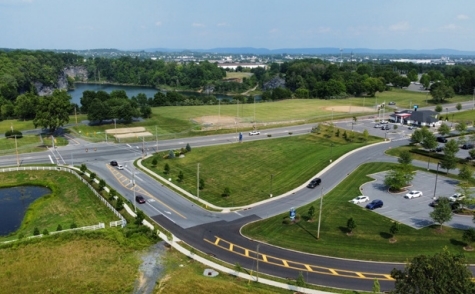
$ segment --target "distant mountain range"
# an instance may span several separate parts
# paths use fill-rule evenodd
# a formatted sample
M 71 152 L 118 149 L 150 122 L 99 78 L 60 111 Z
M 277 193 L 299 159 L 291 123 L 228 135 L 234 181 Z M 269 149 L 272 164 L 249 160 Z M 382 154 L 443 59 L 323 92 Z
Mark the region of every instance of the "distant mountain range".
M 340 55 L 340 49 L 342 50 L 342 54 L 347 55 L 351 53 L 360 55 L 364 54 L 379 55 L 377 54 L 386 55 L 432 55 L 440 57 L 442 55 L 473 56 L 475 55 L 475 51 L 463 51 L 451 49 L 424 49 L 420 50 L 406 49 L 396 50 L 398 49 L 380 49 L 358 48 L 335 48 L 331 47 L 315 48 L 291 48 L 273 49 L 246 47 L 231 47 L 227 48 L 197 49 L 183 49 L 155 48 L 145 49 L 142 51 L 151 52 L 196 52 L 226 54 L 251 54 L 262 55 L 285 54 L 289 54 L 296 55 L 300 54 L 317 55 Z

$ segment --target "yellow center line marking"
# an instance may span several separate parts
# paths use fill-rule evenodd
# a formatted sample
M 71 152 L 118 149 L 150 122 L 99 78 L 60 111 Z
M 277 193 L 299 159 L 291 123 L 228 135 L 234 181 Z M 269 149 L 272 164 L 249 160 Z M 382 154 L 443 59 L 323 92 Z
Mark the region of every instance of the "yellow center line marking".
M 107 167 L 111 172 L 117 180 L 123 187 L 128 189 L 131 190 L 133 189 L 133 186 L 129 179 L 110 166 L 106 165 Z M 160 203 L 168 209 L 172 211 L 176 214 L 185 219 L 187 219 L 186 217 L 175 210 L 142 188 L 140 187 L 136 184 L 135 186 L 137 192 L 137 188 L 138 189 L 140 193 L 146 195 Z M 124 186 L 123 182 L 127 182 L 126 186 L 125 184 Z M 123 181 L 120 179 L 124 178 L 125 180 Z M 127 186 L 131 185 L 131 187 L 130 188 Z
M 310 272 L 326 275 L 337 275 L 341 277 L 363 279 L 373 279 L 377 276 L 379 280 L 386 280 L 395 281 L 390 275 L 382 273 L 362 273 L 349 270 L 335 269 L 315 265 L 311 265 L 290 261 L 296 265 L 289 266 L 288 261 L 274 256 L 265 255 L 232 243 L 216 236 L 215 235 L 216 240 L 214 242 L 204 238 L 203 240 L 220 248 L 227 251 L 256 260 L 259 260 L 261 255 L 263 261 L 272 265 L 289 268 L 297 270 L 306 270 Z M 234 248 L 242 249 L 243 253 L 239 251 L 234 251 Z M 277 262 L 269 261 L 269 257 Z M 297 266 L 301 265 L 301 267 Z

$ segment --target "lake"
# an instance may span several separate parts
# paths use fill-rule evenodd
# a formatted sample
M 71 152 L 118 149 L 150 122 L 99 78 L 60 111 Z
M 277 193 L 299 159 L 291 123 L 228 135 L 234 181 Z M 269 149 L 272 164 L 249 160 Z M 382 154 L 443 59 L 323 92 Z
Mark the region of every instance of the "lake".
M 0 190 L 0 236 L 7 235 L 19 229 L 29 205 L 42 196 L 50 194 L 51 190 L 45 187 L 37 186 L 18 186 L 20 187 L 2 188 Z
M 82 97 L 84 91 L 104 91 L 110 93 L 115 90 L 124 90 L 129 98 L 136 96 L 140 93 L 144 94 L 149 98 L 153 98 L 154 96 L 159 90 L 149 87 L 130 86 L 126 86 L 106 84 L 91 84 L 75 83 L 75 90 L 68 91 L 68 94 L 72 97 L 71 102 L 81 106 L 80 100 Z M 186 96 L 206 96 L 206 94 L 197 93 L 197 92 L 184 91 L 179 93 Z M 219 99 L 232 99 L 232 96 L 221 94 L 213 94 Z

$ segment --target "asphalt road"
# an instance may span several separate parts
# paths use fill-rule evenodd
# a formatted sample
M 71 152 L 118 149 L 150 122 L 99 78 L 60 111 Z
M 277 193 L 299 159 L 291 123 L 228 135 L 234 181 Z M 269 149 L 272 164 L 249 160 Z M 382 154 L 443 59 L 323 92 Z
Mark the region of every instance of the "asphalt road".
M 139 157 L 156 150 L 166 150 L 184 147 L 188 143 L 194 148 L 205 146 L 237 143 L 238 134 L 231 134 L 169 140 L 156 143 L 136 144 L 91 143 L 72 137 L 68 146 L 53 149 L 43 152 L 0 157 L 0 166 L 15 166 L 18 159 L 22 165 L 43 163 L 72 164 L 78 165 L 84 163 L 101 178 L 120 193 L 132 201 L 134 193 L 144 195 L 148 203 L 140 205 L 141 209 L 161 225 L 171 231 L 179 238 L 200 250 L 206 252 L 232 264 L 239 262 L 244 268 L 272 275 L 295 279 L 301 270 L 309 283 L 333 287 L 360 290 L 371 290 L 375 278 L 379 279 L 382 290 L 391 290 L 394 284 L 388 276 L 393 267 L 402 268 L 401 264 L 371 262 L 350 260 L 306 254 L 259 243 L 244 237 L 239 233 L 239 229 L 246 223 L 289 211 L 289 207 L 298 207 L 314 201 L 331 190 L 360 165 L 367 162 L 395 161 L 396 159 L 384 155 L 385 149 L 407 144 L 407 135 L 396 136 L 393 141 L 368 147 L 346 155 L 344 160 L 336 161 L 320 175 L 323 184 L 315 189 L 308 189 L 303 186 L 290 192 L 287 196 L 275 197 L 270 201 L 251 205 L 248 209 L 225 213 L 208 211 L 179 195 L 146 174 L 134 168 L 132 162 Z M 275 138 L 301 134 L 310 132 L 312 125 L 302 125 L 261 131 L 261 135 L 253 136 L 243 135 L 243 139 L 247 141 L 269 139 L 268 134 Z M 111 168 L 109 163 L 112 159 L 127 167 L 123 170 Z M 132 184 L 135 179 L 135 190 Z

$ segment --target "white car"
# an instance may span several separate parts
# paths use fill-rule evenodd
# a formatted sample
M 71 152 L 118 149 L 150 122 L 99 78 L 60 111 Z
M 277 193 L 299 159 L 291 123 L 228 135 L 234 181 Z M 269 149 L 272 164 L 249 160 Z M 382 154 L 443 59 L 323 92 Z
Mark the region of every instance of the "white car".
M 420 197 L 424 194 L 420 191 L 412 190 L 414 191 L 411 191 L 404 196 L 405 198 L 410 199 Z
M 260 135 L 260 131 L 253 131 L 249 132 L 249 134 L 250 136 L 255 135 Z
M 124 169 L 123 165 L 119 165 L 118 164 L 117 169 L 122 170 Z
M 355 204 L 367 202 L 370 200 L 368 196 L 359 196 L 357 197 L 356 197 L 349 201 L 352 203 Z
M 457 193 L 449 197 L 449 199 L 452 203 L 453 202 L 459 201 L 465 198 L 465 196 L 464 195 L 460 193 Z

